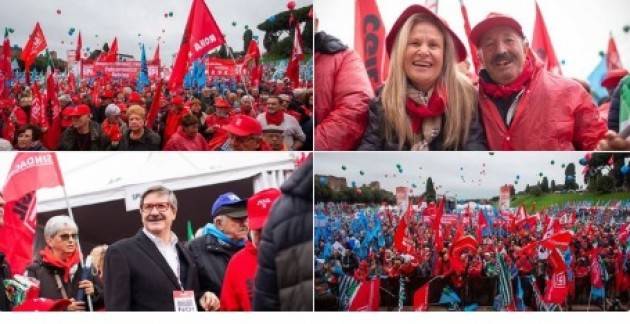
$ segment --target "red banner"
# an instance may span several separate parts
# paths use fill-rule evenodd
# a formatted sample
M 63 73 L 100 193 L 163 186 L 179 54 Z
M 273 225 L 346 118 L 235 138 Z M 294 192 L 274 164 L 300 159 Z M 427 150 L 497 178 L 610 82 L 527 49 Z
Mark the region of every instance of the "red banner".
M 99 74 L 109 75 L 111 78 L 118 79 L 136 79 L 141 68 L 141 61 L 127 61 L 125 62 L 96 62 L 92 64 L 83 63 L 83 77 L 90 78 L 95 77 Z M 149 78 L 158 77 L 158 73 L 159 65 L 149 64 L 148 66 Z
M 63 179 L 59 167 L 56 156 L 54 152 L 42 153 L 31 153 L 21 152 L 16 155 L 12 165 L 7 176 L 7 180 L 3 189 L 4 199 L 8 202 L 18 200 L 28 193 L 44 187 L 53 187 L 63 185 Z
M 356 51 L 362 59 L 364 63 L 373 88 L 376 89 L 382 85 L 388 74 L 389 60 L 385 48 L 385 28 L 381 18 L 379 10 L 375 0 L 357 0 L 355 4 L 355 35 L 354 46 Z
M 209 58 L 206 62 L 207 74 L 210 77 L 234 77 L 241 76 L 247 73 L 247 70 L 243 68 L 242 60 L 235 61 L 231 59 Z

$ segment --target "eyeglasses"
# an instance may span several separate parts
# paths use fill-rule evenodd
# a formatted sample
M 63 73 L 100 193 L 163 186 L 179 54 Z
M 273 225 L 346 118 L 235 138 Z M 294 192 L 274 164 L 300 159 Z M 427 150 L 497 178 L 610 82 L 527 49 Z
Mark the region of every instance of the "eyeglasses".
M 157 203 L 153 204 L 147 203 L 141 206 L 141 211 L 147 213 L 151 211 L 155 208 L 160 212 L 164 212 L 168 210 L 171 206 L 170 203 Z
M 75 241 L 77 240 L 78 236 L 78 234 L 76 233 L 71 234 L 67 233 L 63 234 L 60 234 L 59 237 L 60 237 L 62 241 L 67 241 L 71 238 Z

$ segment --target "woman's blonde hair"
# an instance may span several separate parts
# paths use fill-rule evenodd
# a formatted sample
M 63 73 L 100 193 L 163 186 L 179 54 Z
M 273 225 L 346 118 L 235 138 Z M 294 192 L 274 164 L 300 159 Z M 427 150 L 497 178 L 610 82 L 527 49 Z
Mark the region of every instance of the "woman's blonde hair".
M 425 14 L 414 14 L 404 23 L 397 36 L 391 52 L 388 78 L 381 93 L 381 100 L 384 111 L 385 121 L 385 135 L 387 140 L 396 139 L 401 150 L 406 143 L 411 146 L 421 140 L 421 135 L 413 132 L 405 109 L 407 97 L 407 87 L 411 85 L 404 70 L 404 60 L 408 39 L 412 28 L 419 23 L 428 22 L 436 26 L 441 32 L 444 38 L 444 60 L 442 72 L 438 79 L 434 88 L 443 87 L 446 91 L 445 125 L 443 131 L 443 149 L 458 149 L 467 139 L 470 123 L 475 113 L 476 97 L 475 91 L 469 79 L 464 75 L 457 71 L 456 53 L 453 40 L 450 33 L 445 29 L 442 23 Z
M 101 245 L 94 247 L 90 253 L 89 257 L 91 258 L 92 262 L 92 274 L 99 277 L 103 277 L 104 261 L 105 255 L 108 245 Z

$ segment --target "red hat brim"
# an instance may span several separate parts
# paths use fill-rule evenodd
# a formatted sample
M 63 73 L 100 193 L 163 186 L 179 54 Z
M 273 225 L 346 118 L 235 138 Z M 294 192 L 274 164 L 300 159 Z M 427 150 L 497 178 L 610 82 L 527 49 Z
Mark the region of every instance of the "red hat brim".
M 623 69 L 616 69 L 608 72 L 605 76 L 601 83 L 603 87 L 611 89 L 616 87 L 620 81 L 622 79 L 627 75 L 630 73 L 627 70 Z
M 386 48 L 388 53 L 391 57 L 391 52 L 400 30 L 406 21 L 414 14 L 425 14 L 431 17 L 436 21 L 440 22 L 444 28 L 448 31 L 452 38 L 457 54 L 457 61 L 459 62 L 464 61 L 467 55 L 466 48 L 457 35 L 452 31 L 447 23 L 429 9 L 421 5 L 412 5 L 403 11 L 403 13 L 398 18 L 389 32 L 386 38 Z
M 499 14 L 495 14 L 491 13 L 489 16 L 480 22 L 471 30 L 470 39 L 475 46 L 479 47 L 479 43 L 483 35 L 491 29 L 499 26 L 503 26 L 508 27 L 514 29 L 521 37 L 525 37 L 524 36 L 521 25 L 514 19 L 508 16 Z

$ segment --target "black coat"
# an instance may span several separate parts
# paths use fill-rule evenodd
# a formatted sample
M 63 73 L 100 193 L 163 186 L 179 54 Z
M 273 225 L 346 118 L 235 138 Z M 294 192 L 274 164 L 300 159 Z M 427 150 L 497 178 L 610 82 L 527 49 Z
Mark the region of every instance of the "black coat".
M 130 142 L 130 130 L 127 130 L 123 135 L 116 149 L 120 151 L 159 151 L 160 149 L 161 139 L 159 135 L 151 129 L 144 127 L 144 132 L 141 138 L 136 143 Z
M 89 151 L 101 151 L 110 149 L 110 141 L 108 137 L 103 133 L 100 125 L 94 121 L 90 121 L 90 144 Z M 78 133 L 75 128 L 71 126 L 64 131 L 61 138 L 60 143 L 58 150 L 61 151 L 77 151 L 77 141 Z
M 619 127 L 619 119 L 620 105 L 621 83 L 614 89 L 614 90 L 610 98 L 610 107 L 608 117 L 608 129 L 612 130 L 616 132 L 620 132 Z
M 221 243 L 218 239 L 210 235 L 206 235 L 197 238 L 189 242 L 187 246 L 198 270 L 200 287 L 202 291 L 209 291 L 214 293 L 219 297 L 221 291 L 222 283 L 228 263 L 232 256 L 237 252 L 243 248 L 241 247 L 237 248 L 226 244 Z
M 379 96 L 371 101 L 369 105 L 369 115 L 368 124 L 360 145 L 356 150 L 363 151 L 399 151 L 397 140 L 393 138 L 388 142 L 385 137 L 385 120 L 383 107 Z M 458 149 L 463 150 L 480 151 L 487 150 L 487 148 L 484 129 L 476 112 L 469 129 L 468 140 Z M 441 131 L 440 133 L 429 145 L 429 150 L 434 151 L 446 150 L 442 147 L 443 135 Z M 403 146 L 403 150 L 410 150 L 410 146 L 407 144 Z
M 106 253 L 104 267 L 105 295 L 105 310 L 110 311 L 174 311 L 173 291 L 182 289 L 195 291 L 195 299 L 197 303 L 200 296 L 197 269 L 190 255 L 181 242 L 177 243 L 176 247 L 178 252 L 180 264 L 180 276 L 183 287 L 181 287 L 175 275 L 153 242 L 140 230 L 135 236 L 118 241 L 109 247 Z
M 67 283 L 63 283 L 64 270 L 55 266 L 45 263 L 40 258 L 27 267 L 27 276 L 35 278 L 40 281 L 40 297 L 52 299 L 62 299 L 63 295 L 61 291 L 57 286 L 55 275 L 59 275 L 68 298 L 76 298 L 78 290 L 79 281 L 81 281 L 82 268 L 78 263 L 76 270 L 71 274 L 70 279 Z M 86 278 L 93 282 L 95 292 L 92 298 L 94 309 L 102 307 L 103 303 L 103 288 L 91 278 Z
M 263 230 L 261 241 L 258 250 L 258 268 L 256 276 L 254 298 L 254 310 L 308 311 L 312 311 L 313 305 L 313 251 L 312 234 L 313 228 L 312 169 L 313 159 L 312 154 L 293 174 L 281 187 L 282 195 L 275 203 Z
M 3 282 L 6 278 L 7 279 L 11 278 L 11 272 L 8 264 L 5 260 L 5 255 L 0 251 L 0 311 L 11 311 L 11 306 L 7 296 L 4 292 L 5 290 Z

